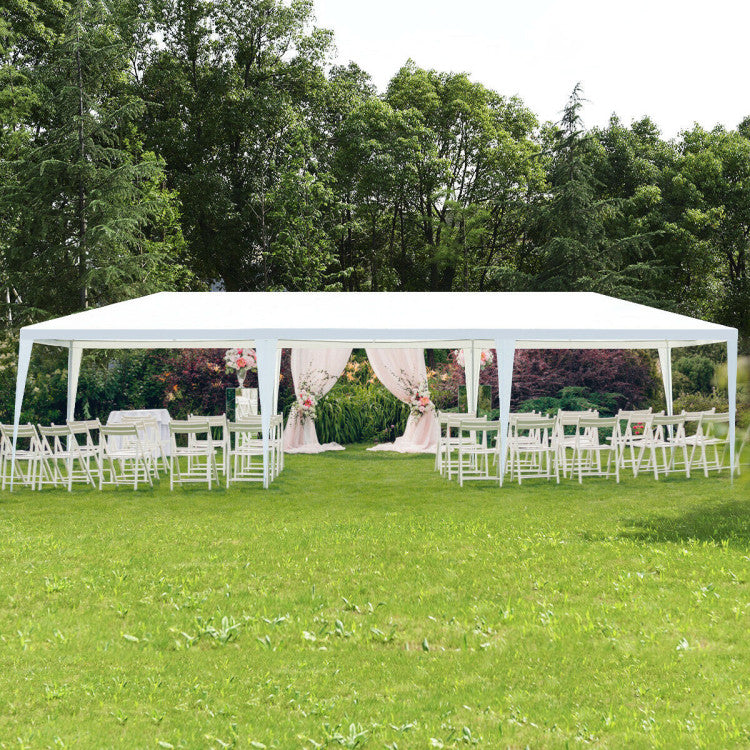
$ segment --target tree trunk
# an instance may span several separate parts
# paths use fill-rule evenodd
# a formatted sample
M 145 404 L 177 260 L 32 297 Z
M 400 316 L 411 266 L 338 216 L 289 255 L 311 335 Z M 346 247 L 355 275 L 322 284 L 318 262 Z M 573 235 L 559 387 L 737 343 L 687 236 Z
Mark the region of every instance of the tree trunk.
M 78 100 L 78 167 L 78 198 L 77 211 L 79 239 L 78 258 L 78 267 L 80 302 L 81 309 L 85 309 L 88 304 L 86 281 L 87 262 L 86 255 L 87 224 L 86 213 L 86 203 L 87 199 L 84 175 L 86 152 L 85 154 L 84 121 L 84 96 L 82 68 L 80 50 L 80 30 L 83 23 L 82 12 L 82 6 L 79 5 L 79 22 L 76 28 L 76 57 Z

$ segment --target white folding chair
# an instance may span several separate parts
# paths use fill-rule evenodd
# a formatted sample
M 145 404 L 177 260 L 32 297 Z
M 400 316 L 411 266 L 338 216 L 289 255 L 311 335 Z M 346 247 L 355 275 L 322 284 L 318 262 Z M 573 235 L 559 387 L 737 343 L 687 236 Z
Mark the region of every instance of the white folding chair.
M 569 411 L 559 409 L 556 418 L 555 442 L 558 453 L 558 464 L 562 470 L 563 477 L 567 477 L 569 469 L 568 458 L 568 451 L 574 447 L 576 440 L 576 432 L 579 418 L 599 417 L 599 412 L 591 409 L 587 410 Z M 584 444 L 590 437 L 585 434 L 578 437 L 579 445 Z M 593 446 L 593 441 L 589 441 Z
M 271 419 L 271 437 L 273 444 L 274 459 L 273 464 L 275 472 L 275 476 L 278 476 L 284 467 L 284 452 L 283 448 L 284 432 L 284 420 L 282 414 L 276 414 Z
M 638 455 L 647 442 L 650 432 L 652 420 L 657 416 L 664 415 L 664 410 L 656 413 L 650 408 L 645 410 L 620 411 L 617 416 L 620 421 L 625 421 L 625 429 L 620 424 L 619 451 L 620 468 L 623 470 L 629 467 L 633 472 L 633 476 L 637 475 Z
M 151 460 L 142 443 L 135 424 L 119 423 L 120 424 L 101 425 L 99 429 L 99 490 L 105 485 L 132 485 L 134 490 L 137 490 L 139 482 L 153 487 Z
M 228 451 L 227 447 L 228 439 L 228 428 L 226 415 L 212 416 L 204 417 L 197 415 L 190 414 L 187 421 L 194 422 L 207 422 L 211 428 L 212 432 L 211 436 L 213 447 L 222 451 L 221 460 L 218 464 L 225 476 L 227 471 Z M 204 442 L 193 436 L 189 436 L 189 440 L 191 445 L 197 446 Z
M 74 468 L 73 481 L 85 481 L 83 477 L 88 472 L 92 477 L 94 485 L 98 484 L 98 479 L 101 469 L 100 462 L 100 452 L 98 442 L 99 431 L 101 424 L 97 418 L 92 420 L 67 420 L 67 426 L 73 439 L 77 443 L 77 447 L 81 457 L 81 462 L 85 465 L 85 469 L 81 469 L 78 474 Z
M 696 461 L 695 453 L 699 452 L 697 459 L 699 468 L 703 467 L 704 476 L 709 477 L 709 471 L 720 471 L 726 468 L 731 468 L 727 465 L 729 453 L 729 435 L 730 413 L 704 413 L 698 425 L 697 438 L 692 446 L 689 462 L 692 468 Z M 721 447 L 721 456 L 718 452 Z
M 502 477 L 500 473 L 500 463 L 498 459 L 500 422 L 488 420 L 484 418 L 461 419 L 458 424 L 457 462 L 459 485 L 463 486 L 464 481 L 473 480 L 481 480 L 498 481 L 502 486 Z M 496 467 L 493 472 L 490 467 L 491 463 Z
M 263 460 L 262 427 L 259 418 L 254 418 L 228 424 L 228 459 L 226 477 L 226 487 L 230 486 L 231 482 L 248 481 L 263 482 Z M 272 454 L 271 466 L 275 466 L 275 461 Z
M 690 477 L 690 464 L 685 429 L 686 420 L 683 415 L 671 416 L 660 413 L 652 416 L 644 429 L 642 444 L 639 451 L 634 474 L 640 473 L 643 456 L 648 450 L 648 457 L 645 470 L 653 470 L 654 478 L 658 480 L 659 474 L 667 475 L 674 471 L 685 471 L 686 477 Z M 677 458 L 681 453 L 682 461 L 681 465 L 677 463 Z M 661 452 L 661 465 L 658 459 Z
M 12 465 L 13 432 L 13 425 L 0 424 L 0 456 L 1 488 L 5 491 L 6 485 L 10 480 L 12 466 L 13 470 L 14 483 L 34 489 L 42 453 L 40 440 L 34 425 L 29 423 L 18 427 L 15 463 Z
M 476 415 L 472 413 L 438 412 L 438 421 L 440 432 L 436 454 L 435 469 L 442 475 L 447 475 L 448 479 L 452 478 L 453 473 L 457 473 L 458 467 L 457 451 L 460 440 L 458 429 L 461 420 L 475 419 Z
M 85 458 L 75 438 L 68 425 L 62 425 L 38 426 L 41 446 L 40 472 L 38 478 L 38 487 L 49 484 L 55 487 L 59 485 L 66 486 L 69 492 L 72 491 L 73 482 L 84 482 L 91 485 L 95 484 L 89 463 Z
M 175 482 L 179 484 L 188 483 L 206 482 L 210 491 L 213 482 L 219 484 L 215 449 L 208 421 L 172 420 L 169 425 L 171 442 L 170 469 L 170 490 L 173 490 Z M 187 445 L 179 444 L 183 435 Z M 184 467 L 180 460 L 184 458 Z
M 620 419 L 616 417 L 580 416 L 577 420 L 573 443 L 573 451 L 571 465 L 571 474 L 577 474 L 579 483 L 582 483 L 583 476 L 592 476 L 610 478 L 612 471 L 610 466 L 614 463 L 614 475 L 618 484 L 620 480 L 620 466 L 618 454 L 620 450 Z M 612 430 L 610 440 L 601 441 L 601 430 Z M 606 467 L 602 467 L 602 453 L 607 453 Z
M 520 485 L 523 478 L 542 478 L 551 479 L 553 475 L 559 484 L 558 449 L 556 442 L 556 429 L 557 421 L 555 417 L 546 417 L 530 414 L 517 414 L 511 422 L 508 443 L 508 465 L 511 481 L 515 477 Z
M 161 437 L 160 425 L 156 417 L 150 414 L 130 414 L 125 412 L 120 414 L 121 424 L 132 424 L 136 426 L 141 445 L 149 462 L 149 467 L 155 479 L 159 477 L 159 461 L 162 469 L 165 473 L 168 469 L 168 461 Z

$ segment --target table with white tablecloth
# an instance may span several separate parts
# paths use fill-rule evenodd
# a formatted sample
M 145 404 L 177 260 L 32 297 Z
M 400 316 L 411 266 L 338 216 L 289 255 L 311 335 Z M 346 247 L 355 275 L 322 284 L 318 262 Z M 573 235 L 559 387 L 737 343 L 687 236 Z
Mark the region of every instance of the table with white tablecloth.
M 158 424 L 160 441 L 166 456 L 171 454 L 169 425 L 171 418 L 169 412 L 165 409 L 142 409 L 140 410 L 120 410 L 111 412 L 106 423 L 110 425 L 122 423 L 127 420 L 123 418 L 123 414 L 129 417 L 151 417 L 155 418 Z

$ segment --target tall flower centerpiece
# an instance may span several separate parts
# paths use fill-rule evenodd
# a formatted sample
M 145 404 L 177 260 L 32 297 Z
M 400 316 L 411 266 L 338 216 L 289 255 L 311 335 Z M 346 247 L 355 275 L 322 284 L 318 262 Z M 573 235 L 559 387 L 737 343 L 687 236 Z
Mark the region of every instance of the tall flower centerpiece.
M 225 370 L 227 374 L 231 373 L 235 373 L 238 379 L 238 383 L 240 388 L 244 387 L 244 382 L 248 372 L 257 370 L 257 360 L 255 352 L 252 348 L 234 348 L 226 350 L 225 357 Z
M 494 356 L 492 350 L 486 349 L 488 350 L 482 350 L 480 356 L 480 369 L 483 369 L 488 366 L 491 365 L 494 360 Z M 453 356 L 457 365 L 461 367 L 465 367 L 464 349 L 458 349 L 453 351 Z

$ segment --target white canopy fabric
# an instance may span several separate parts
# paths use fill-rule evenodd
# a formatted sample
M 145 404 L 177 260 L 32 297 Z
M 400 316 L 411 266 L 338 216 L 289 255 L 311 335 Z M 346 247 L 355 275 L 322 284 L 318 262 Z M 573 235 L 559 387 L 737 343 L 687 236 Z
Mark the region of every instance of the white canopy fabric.
M 225 348 L 242 343 L 255 345 L 258 360 L 260 398 L 264 429 L 265 446 L 278 387 L 280 349 L 298 346 L 463 348 L 473 353 L 466 373 L 475 381 L 480 368 L 473 364 L 482 348 L 497 349 L 501 421 L 507 428 L 513 360 L 515 349 L 568 348 L 653 348 L 659 350 L 665 384 L 671 384 L 671 348 L 716 343 L 727 344 L 730 412 L 735 417 L 736 401 L 737 329 L 731 328 L 602 295 L 583 292 L 412 293 L 234 292 L 164 292 L 27 326 L 21 329 L 14 422 L 14 447 L 32 346 L 36 343 L 66 347 L 69 352 L 68 417 L 72 419 L 82 350 L 87 349 L 146 348 Z M 734 418 L 730 448 L 734 467 Z M 666 398 L 671 411 L 671 385 Z M 501 430 L 501 440 L 505 443 L 507 429 Z M 474 383 L 470 395 L 476 400 Z

